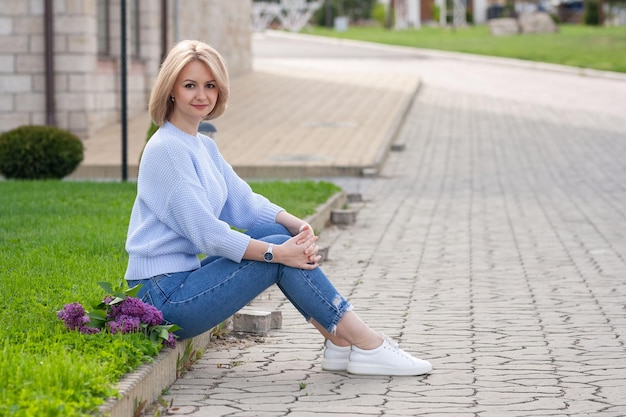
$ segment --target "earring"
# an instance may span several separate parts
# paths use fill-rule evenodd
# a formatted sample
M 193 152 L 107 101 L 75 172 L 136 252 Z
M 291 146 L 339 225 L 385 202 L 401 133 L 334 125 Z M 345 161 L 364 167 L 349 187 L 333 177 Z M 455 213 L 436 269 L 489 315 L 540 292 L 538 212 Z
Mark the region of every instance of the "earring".
M 175 100 L 173 96 L 170 96 L 170 99 L 173 103 Z

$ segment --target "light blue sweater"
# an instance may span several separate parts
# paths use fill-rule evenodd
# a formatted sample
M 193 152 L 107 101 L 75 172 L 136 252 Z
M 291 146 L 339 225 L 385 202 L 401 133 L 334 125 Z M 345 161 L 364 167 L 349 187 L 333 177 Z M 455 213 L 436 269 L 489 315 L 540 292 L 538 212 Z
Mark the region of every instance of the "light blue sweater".
M 258 224 L 275 221 L 276 215 L 283 209 L 262 196 L 253 192 L 247 183 L 240 178 L 223 158 L 214 141 L 203 135 L 191 136 L 168 122 L 161 127 L 151 138 L 144 149 L 139 170 L 136 199 L 131 214 L 126 244 L 129 260 L 125 278 L 129 280 L 144 279 L 161 274 L 193 270 L 201 267 L 197 254 L 225 257 L 240 263 L 251 238 L 240 232 L 232 230 L 230 225 L 244 230 Z

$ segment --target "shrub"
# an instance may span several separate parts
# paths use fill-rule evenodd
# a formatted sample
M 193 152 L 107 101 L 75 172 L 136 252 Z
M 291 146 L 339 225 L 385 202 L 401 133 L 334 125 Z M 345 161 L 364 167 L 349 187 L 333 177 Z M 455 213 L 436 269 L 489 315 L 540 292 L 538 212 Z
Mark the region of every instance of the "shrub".
M 159 126 L 158 126 L 153 122 L 152 121 L 148 129 L 146 139 L 146 143 L 151 138 L 154 133 L 158 130 Z
M 596 0 L 588 0 L 585 4 L 585 10 L 584 21 L 586 25 L 591 25 L 596 26 L 600 25 L 600 3 Z
M 312 19 L 315 25 L 323 27 L 333 28 L 333 18 L 338 15 L 338 10 L 335 4 L 331 2 L 328 6 L 325 1 L 325 4 L 317 10 L 315 12 Z M 329 13 L 329 15 L 326 14 Z
M 342 0 L 340 3 L 332 1 L 329 5 L 326 1 L 314 14 L 312 20 L 315 25 L 323 27 L 333 27 L 334 18 L 338 16 L 347 16 L 350 22 L 358 22 L 371 18 L 373 9 L 376 3 L 376 0 Z M 325 15 L 329 10 L 330 16 Z M 330 17 L 330 21 L 326 20 Z
M 373 6 L 372 13 L 372 18 L 382 27 L 386 27 L 387 25 L 387 9 L 385 5 L 381 3 L 377 3 Z
M 67 131 L 53 126 L 22 126 L 4 133 L 0 135 L 0 171 L 6 178 L 19 179 L 61 179 L 74 171 L 83 159 L 84 151 L 83 145 L 79 138 Z

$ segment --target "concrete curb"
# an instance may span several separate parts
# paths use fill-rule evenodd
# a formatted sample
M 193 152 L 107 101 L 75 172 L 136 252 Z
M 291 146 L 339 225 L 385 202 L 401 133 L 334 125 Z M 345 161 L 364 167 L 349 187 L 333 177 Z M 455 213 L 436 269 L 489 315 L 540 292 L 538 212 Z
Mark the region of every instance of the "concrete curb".
M 423 82 L 419 79 L 415 88 L 410 96 L 406 97 L 405 101 L 402 105 L 402 111 L 397 113 L 388 130 L 375 158 L 371 174 L 378 174 L 387 157 L 398 139 L 398 134 L 413 104 Z M 361 171 L 361 176 L 369 176 L 365 169 Z
M 341 208 L 347 203 L 347 197 L 345 191 L 341 191 L 330 197 L 328 201 L 317 208 L 314 214 L 308 216 L 303 219 L 311 225 L 314 231 L 318 234 L 324 229 L 330 220 L 331 216 L 331 213 L 334 209 Z
M 211 338 L 210 331 L 191 339 L 177 344 L 174 349 L 166 348 L 156 357 L 152 363 L 142 365 L 133 372 L 122 379 L 118 384 L 118 397 L 108 399 L 99 409 L 100 415 L 114 417 L 126 417 L 135 415 L 137 405 L 144 401 L 149 405 L 155 402 L 161 394 L 163 390 L 170 386 L 177 378 L 177 368 L 178 360 L 183 356 L 188 343 L 192 343 L 193 350 L 203 350 L 210 344 Z
M 191 339 L 178 343 L 174 349 L 166 348 L 150 363 L 142 365 L 133 372 L 124 377 L 118 384 L 118 396 L 107 400 L 99 409 L 100 415 L 114 417 L 126 417 L 135 415 L 137 405 L 145 401 L 149 407 L 157 400 L 164 390 L 174 383 L 177 378 L 178 359 L 184 357 L 186 346 L 190 343 L 195 351 L 204 350 L 211 344 L 211 333 L 209 331 Z M 329 198 L 327 202 L 318 207 L 313 215 L 307 216 L 304 220 L 308 222 L 317 233 L 323 230 L 330 220 L 331 213 L 334 209 L 341 208 L 346 204 L 347 198 L 345 191 L 340 191 Z
M 390 151 L 397 146 L 405 146 L 402 144 L 398 144 L 399 132 L 406 118 L 409 113 L 422 84 L 420 79 L 417 84 L 411 96 L 407 97 L 405 102 L 402 104 L 403 110 L 397 114 L 385 136 L 382 146 L 379 148 L 378 153 L 375 158 L 374 165 L 372 168 L 374 170 L 373 174 L 377 174 L 384 163 Z M 366 172 L 362 170 L 361 175 L 368 176 Z

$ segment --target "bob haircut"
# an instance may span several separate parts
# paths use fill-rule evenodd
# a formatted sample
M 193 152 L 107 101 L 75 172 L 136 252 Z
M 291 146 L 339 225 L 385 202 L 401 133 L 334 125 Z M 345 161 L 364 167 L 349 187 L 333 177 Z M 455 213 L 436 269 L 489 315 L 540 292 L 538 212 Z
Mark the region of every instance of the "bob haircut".
M 218 91 L 218 96 L 214 108 L 204 119 L 208 120 L 217 118 L 225 112 L 230 90 L 229 78 L 226 66 L 220 54 L 213 48 L 205 43 L 195 40 L 183 40 L 176 44 L 169 52 L 161 67 L 151 93 L 149 103 L 149 114 L 152 120 L 156 125 L 161 126 L 170 118 L 174 108 L 174 104 L 170 98 L 176 79 L 184 67 L 190 62 L 199 61 L 205 64 L 211 72 L 215 80 Z

